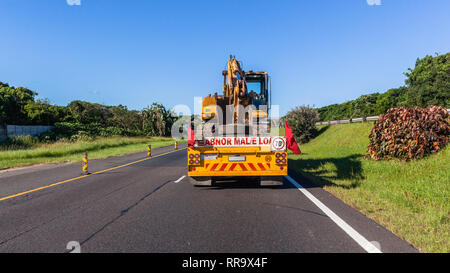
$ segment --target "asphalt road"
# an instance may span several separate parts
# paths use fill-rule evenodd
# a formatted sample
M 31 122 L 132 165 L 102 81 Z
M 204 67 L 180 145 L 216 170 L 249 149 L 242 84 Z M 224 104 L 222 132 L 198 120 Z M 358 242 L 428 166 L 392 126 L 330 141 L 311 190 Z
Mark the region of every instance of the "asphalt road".
M 89 162 L 90 176 L 80 178 L 81 164 L 64 164 L 39 166 L 0 172 L 0 252 L 69 252 L 68 245 L 79 243 L 81 252 L 290 252 L 367 252 L 358 241 L 322 209 L 287 179 L 282 187 L 263 188 L 251 183 L 230 182 L 211 187 L 195 187 L 189 184 L 186 174 L 186 151 L 182 145 L 178 151 L 173 151 L 173 146 L 153 150 L 154 158 L 121 167 L 121 165 L 145 158 L 145 152 Z M 412 246 L 323 190 L 291 172 L 290 177 L 364 239 L 380 247 L 382 252 L 418 252 Z

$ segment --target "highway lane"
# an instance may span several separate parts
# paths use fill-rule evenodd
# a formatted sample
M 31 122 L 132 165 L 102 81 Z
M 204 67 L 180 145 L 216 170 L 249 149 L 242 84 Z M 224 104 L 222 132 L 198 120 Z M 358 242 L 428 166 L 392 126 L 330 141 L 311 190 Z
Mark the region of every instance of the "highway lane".
M 130 165 L 1 201 L 0 206 L 0 252 L 67 252 L 66 245 L 73 240 L 80 243 L 81 252 L 366 252 L 363 248 L 292 184 L 285 180 L 284 186 L 276 188 L 261 188 L 254 184 L 233 182 L 210 187 L 192 187 L 186 178 L 180 180 L 186 173 L 186 150 L 173 151 L 173 146 L 154 150 L 154 154 L 164 155 Z M 368 240 L 380 242 L 382 252 L 416 252 L 410 245 L 324 191 L 291 172 L 291 176 Z M 0 174 L 0 198 L 75 177 L 80 175 L 80 164 L 64 164 L 51 168 L 39 167 Z M 118 166 L 144 158 L 145 152 L 131 155 L 93 161 L 89 165 L 92 172 Z

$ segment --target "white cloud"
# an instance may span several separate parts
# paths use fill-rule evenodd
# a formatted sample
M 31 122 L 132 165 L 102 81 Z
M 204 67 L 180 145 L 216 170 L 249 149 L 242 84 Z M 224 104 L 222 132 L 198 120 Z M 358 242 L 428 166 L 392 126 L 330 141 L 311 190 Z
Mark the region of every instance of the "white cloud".
M 81 4 L 81 0 L 66 0 L 67 4 L 71 6 L 75 5 L 80 6 Z
M 368 5 L 373 6 L 373 5 L 377 5 L 377 6 L 381 5 L 381 0 L 366 0 Z

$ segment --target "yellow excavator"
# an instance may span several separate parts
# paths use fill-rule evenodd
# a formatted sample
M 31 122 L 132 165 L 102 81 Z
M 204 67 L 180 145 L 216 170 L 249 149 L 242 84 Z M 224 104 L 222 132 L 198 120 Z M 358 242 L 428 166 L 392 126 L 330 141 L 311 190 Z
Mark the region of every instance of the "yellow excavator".
M 269 110 L 270 106 L 270 79 L 267 72 L 242 71 L 240 62 L 233 56 L 231 56 L 222 74 L 224 78 L 223 87 L 223 95 L 213 94 L 203 98 L 202 103 L 202 123 L 195 127 L 195 136 L 191 137 L 187 155 L 188 169 L 188 175 L 192 184 L 197 185 L 209 186 L 218 181 L 238 180 L 243 178 L 259 180 L 262 185 L 282 185 L 282 176 L 287 175 L 287 161 L 286 140 L 285 136 L 274 136 L 270 134 Z
M 238 106 L 247 107 L 252 104 L 255 108 L 252 112 L 252 119 L 263 119 L 268 117 L 269 95 L 269 90 L 270 80 L 267 72 L 252 72 L 254 71 L 244 72 L 241 68 L 240 63 L 234 56 L 230 56 L 230 59 L 227 63 L 227 69 L 222 72 L 224 78 L 223 89 L 223 96 L 218 96 L 216 92 L 213 96 L 211 94 L 203 98 L 202 105 L 202 119 L 206 121 L 215 117 L 218 112 L 223 112 L 224 114 L 227 105 L 233 105 L 235 110 L 233 118 L 233 123 L 237 124 L 241 114 Z M 250 119 L 247 115 L 246 117 L 243 117 L 248 125 Z M 220 106 L 221 111 L 217 111 Z M 247 90 L 249 85 L 250 91 Z

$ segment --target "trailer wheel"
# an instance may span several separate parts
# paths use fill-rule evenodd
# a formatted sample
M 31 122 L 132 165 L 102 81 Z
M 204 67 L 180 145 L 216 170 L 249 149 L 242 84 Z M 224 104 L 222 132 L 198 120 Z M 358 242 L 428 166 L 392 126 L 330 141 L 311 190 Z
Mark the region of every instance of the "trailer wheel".
M 194 185 L 195 186 L 211 186 L 213 182 L 211 178 L 212 177 L 189 177 L 190 183 Z
M 283 184 L 283 176 L 262 176 L 264 177 L 260 177 L 260 186 L 282 186 Z

